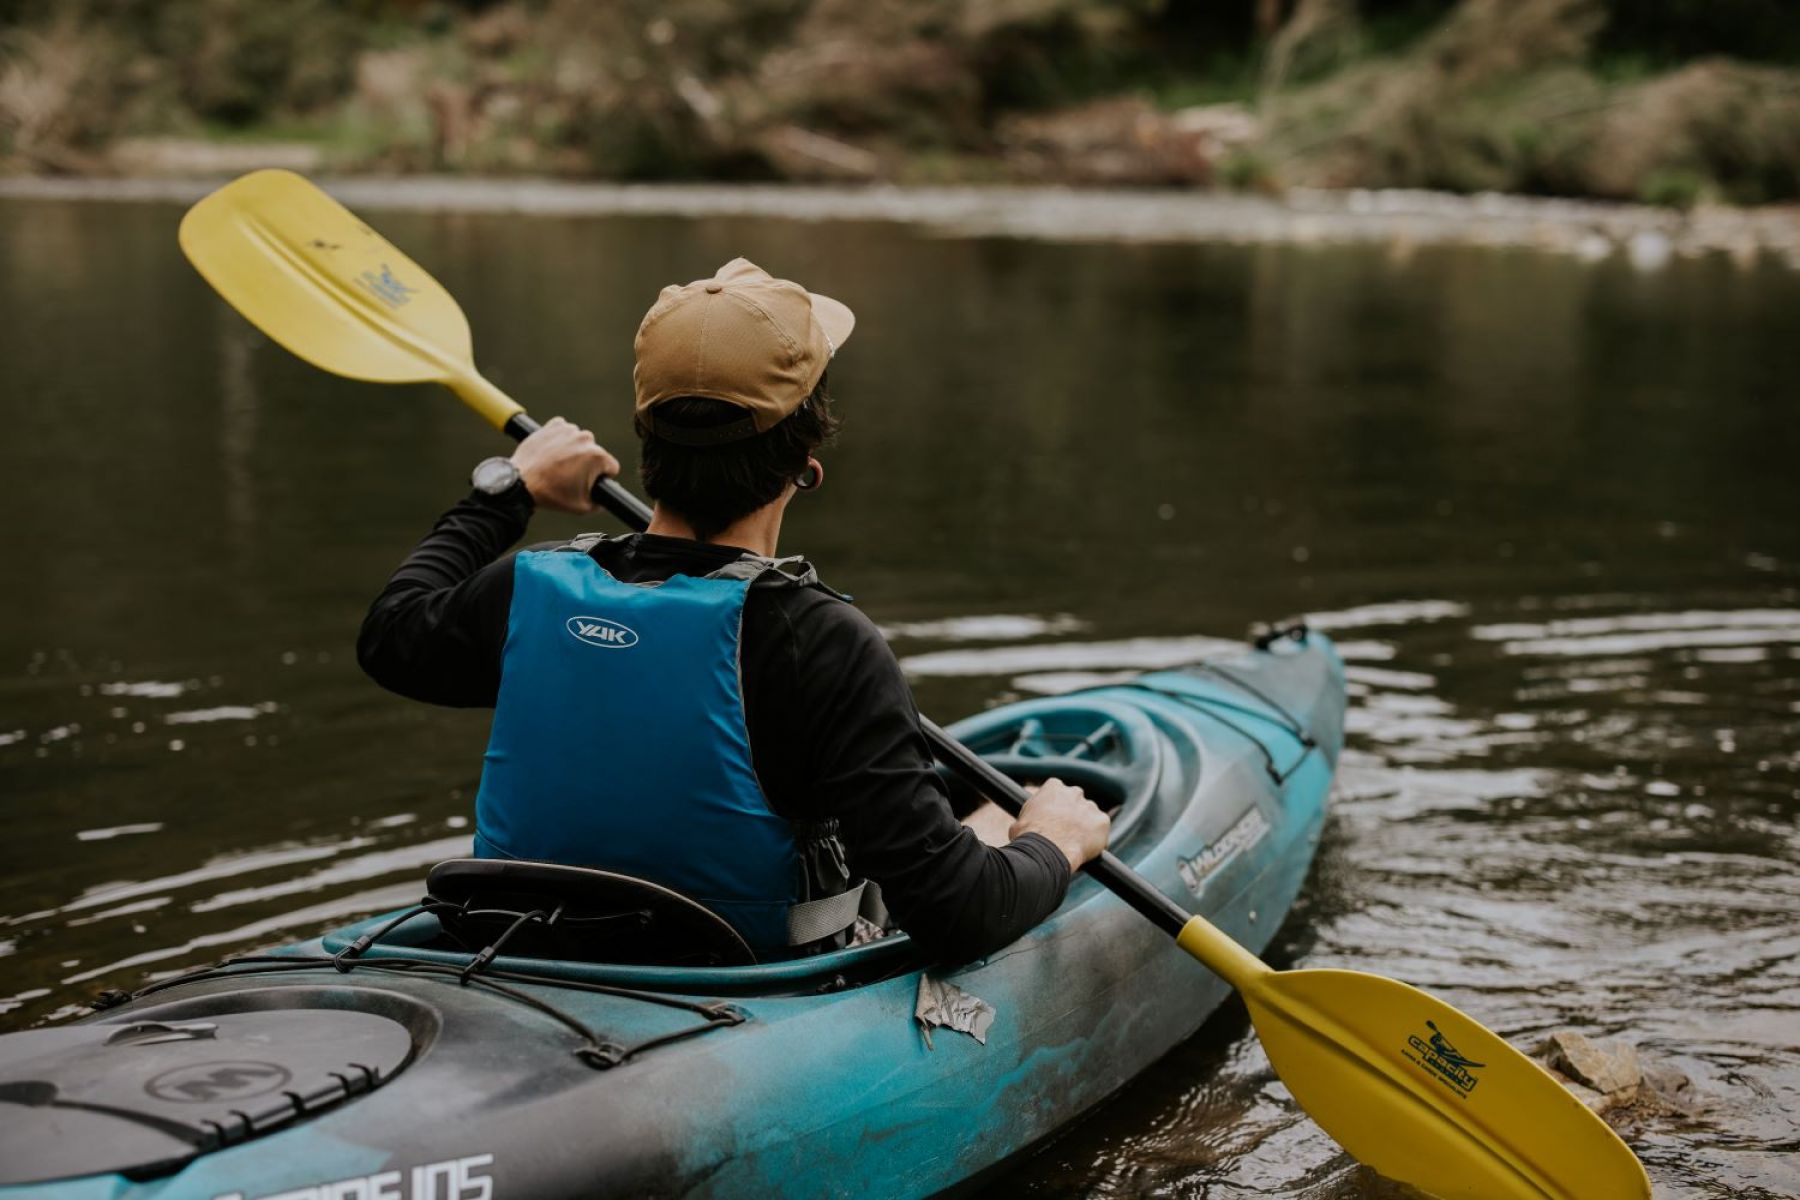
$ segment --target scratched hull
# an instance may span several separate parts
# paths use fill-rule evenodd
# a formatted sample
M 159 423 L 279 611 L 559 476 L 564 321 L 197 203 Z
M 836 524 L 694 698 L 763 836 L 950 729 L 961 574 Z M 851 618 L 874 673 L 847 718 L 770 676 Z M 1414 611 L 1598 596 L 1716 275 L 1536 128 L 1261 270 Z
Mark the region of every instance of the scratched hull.
M 578 986 L 622 986 L 693 999 L 725 998 L 748 1019 L 651 1049 L 604 1070 L 577 1059 L 571 1032 L 535 1009 L 442 978 L 323 967 L 197 981 L 91 1019 L 96 1026 L 292 1008 L 382 1014 L 407 1027 L 414 1044 L 408 1061 L 375 1089 L 148 1179 L 112 1173 L 6 1189 L 0 1197 L 291 1197 L 300 1200 L 489 1200 L 612 1195 L 909 1197 L 950 1189 L 1049 1135 L 1112 1093 L 1199 1027 L 1228 989 L 1123 904 L 1083 877 L 1054 918 L 985 961 L 931 973 L 995 1007 L 985 1045 L 953 1029 L 935 1029 L 929 1048 L 914 1017 L 921 969 L 904 937 L 806 961 L 745 968 L 563 967 L 569 986 L 520 986 L 624 1046 L 693 1026 L 694 1014 Z M 1001 708 L 952 729 L 979 749 L 1030 755 L 1027 722 L 1108 721 L 1133 754 L 1120 773 L 1135 795 L 1117 823 L 1114 849 L 1162 890 L 1260 952 L 1288 912 L 1312 862 L 1342 735 L 1343 669 L 1326 638 L 1214 660 L 1226 673 L 1158 672 L 1130 685 Z M 373 921 L 284 951 L 294 957 L 337 952 Z M 367 954 L 468 960 L 422 947 L 429 931 Z

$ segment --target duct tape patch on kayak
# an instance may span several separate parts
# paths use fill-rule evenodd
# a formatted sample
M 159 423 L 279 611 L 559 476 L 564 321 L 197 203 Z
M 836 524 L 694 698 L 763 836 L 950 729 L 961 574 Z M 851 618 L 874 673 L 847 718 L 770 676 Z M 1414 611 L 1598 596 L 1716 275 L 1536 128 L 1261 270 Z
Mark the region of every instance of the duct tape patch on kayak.
M 927 1048 L 934 1049 L 931 1030 L 935 1027 L 947 1028 L 967 1034 L 983 1045 L 996 1015 L 994 1006 L 944 980 L 934 979 L 928 974 L 921 974 L 914 1016 L 919 1023 Z

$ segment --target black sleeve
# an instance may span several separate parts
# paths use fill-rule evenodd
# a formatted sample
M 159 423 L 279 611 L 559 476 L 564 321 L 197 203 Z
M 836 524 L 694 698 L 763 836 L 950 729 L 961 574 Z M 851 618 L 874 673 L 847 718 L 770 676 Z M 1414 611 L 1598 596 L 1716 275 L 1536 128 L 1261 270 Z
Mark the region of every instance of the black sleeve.
M 503 553 L 522 537 L 533 509 L 529 495 L 517 489 L 496 498 L 476 491 L 443 514 L 393 574 L 366 614 L 357 643 L 358 661 L 366 673 L 384 688 L 421 701 L 459 707 L 492 706 L 496 700 L 512 590 L 512 559 Z
M 794 722 L 789 729 L 805 749 L 809 809 L 818 817 L 836 817 L 852 871 L 878 883 L 893 919 L 934 957 L 955 963 L 983 957 L 1011 942 L 1048 916 L 1064 898 L 1072 871 L 1059 848 L 1040 835 L 1030 834 L 1003 848 L 989 847 L 957 820 L 935 769 L 909 686 L 896 659 L 872 621 L 846 603 L 822 598 L 793 617 Z

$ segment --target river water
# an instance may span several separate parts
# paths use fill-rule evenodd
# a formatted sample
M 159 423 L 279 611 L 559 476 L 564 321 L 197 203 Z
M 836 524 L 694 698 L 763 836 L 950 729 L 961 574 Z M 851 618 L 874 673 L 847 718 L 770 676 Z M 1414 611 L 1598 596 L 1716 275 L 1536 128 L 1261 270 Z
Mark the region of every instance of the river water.
M 939 717 L 1187 655 L 1196 635 L 1234 636 L 1254 620 L 1305 611 L 1343 642 L 1356 696 L 1332 823 L 1304 901 L 1278 940 L 1278 962 L 1375 970 L 1434 990 L 1524 1046 L 1561 1027 L 1630 1039 L 1648 1060 L 1694 1078 L 1698 1111 L 1641 1118 L 1626 1130 L 1665 1198 L 1800 1196 L 1800 345 L 1800 273 L 1766 263 L 1676 259 L 1660 268 L 1484 248 L 1237 246 L 941 236 L 886 222 L 384 213 L 378 223 L 464 301 L 486 371 L 541 416 L 563 412 L 627 451 L 631 331 L 657 290 L 741 253 L 850 302 L 861 324 L 832 374 L 847 426 L 822 492 L 795 505 L 786 537 L 891 632 L 925 709 Z M 85 996 L 410 901 L 428 864 L 464 852 L 485 716 L 421 708 L 381 693 L 357 673 L 351 642 L 373 591 L 496 440 L 450 400 L 326 378 L 266 342 L 212 296 L 175 249 L 176 205 L 0 200 L 0 466 L 8 519 L 0 530 L 0 800 L 10 826 L 0 857 L 0 1024 L 13 1028 L 73 1016 Z M 1344 1198 L 1383 1193 L 1296 1112 L 1234 1008 L 1112 1102 L 994 1184 L 993 1195 Z M 540 518 L 543 537 L 574 531 L 576 521 Z

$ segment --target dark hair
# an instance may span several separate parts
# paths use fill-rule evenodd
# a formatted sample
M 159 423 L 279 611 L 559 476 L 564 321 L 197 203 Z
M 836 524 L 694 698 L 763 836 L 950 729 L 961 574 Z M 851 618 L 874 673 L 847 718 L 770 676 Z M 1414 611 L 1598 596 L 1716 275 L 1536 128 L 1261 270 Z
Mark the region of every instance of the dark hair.
M 639 419 L 635 428 L 642 442 L 640 474 L 646 493 L 691 525 L 697 539 L 706 542 L 738 520 L 775 500 L 792 480 L 806 470 L 808 456 L 831 439 L 838 426 L 823 375 L 813 391 L 798 409 L 766 432 L 713 446 L 687 446 L 657 436 Z M 655 406 L 658 421 L 702 429 L 743 419 L 745 410 L 729 402 L 699 397 L 674 397 Z

